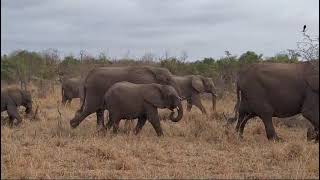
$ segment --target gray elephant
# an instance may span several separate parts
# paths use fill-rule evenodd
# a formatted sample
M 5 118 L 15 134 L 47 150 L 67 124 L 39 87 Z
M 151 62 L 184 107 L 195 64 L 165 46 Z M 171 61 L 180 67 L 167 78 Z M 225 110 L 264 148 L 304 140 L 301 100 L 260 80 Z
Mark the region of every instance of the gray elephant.
M 216 103 L 216 91 L 212 78 L 207 78 L 200 75 L 189 75 L 185 76 L 174 76 L 173 78 L 178 85 L 181 91 L 181 96 L 182 96 L 186 99 L 187 99 L 188 104 L 187 105 L 187 111 L 191 111 L 192 105 L 194 105 L 200 109 L 203 114 L 207 114 L 207 113 L 204 107 L 201 102 L 201 99 L 200 94 L 203 93 L 210 93 L 212 96 L 212 109 L 213 113 L 215 111 Z
M 33 114 L 32 113 L 32 100 L 30 92 L 29 92 L 25 90 L 21 90 L 17 88 L 8 88 L 1 90 L 1 112 L 6 111 L 7 111 L 9 118 L 9 122 L 10 126 L 12 126 L 15 119 L 17 119 L 17 123 L 14 124 L 17 125 L 21 123 L 22 121 L 17 109 L 19 106 L 23 106 L 26 108 L 25 112 L 29 115 Z
M 96 112 L 97 118 L 97 126 L 98 130 L 102 130 L 104 127 L 104 118 L 103 101 L 103 97 L 109 88 L 114 84 L 122 81 L 126 81 L 137 84 L 149 84 L 154 83 L 166 85 L 171 85 L 180 93 L 179 88 L 176 83 L 173 79 L 173 75 L 167 69 L 158 67 L 146 66 L 130 66 L 128 67 L 99 67 L 92 70 L 87 75 L 83 85 L 83 101 L 79 110 L 75 114 L 74 118 L 70 122 L 71 127 L 74 128 L 78 126 L 86 117 L 92 113 Z M 177 113 L 183 113 L 182 107 Z M 178 118 L 182 118 L 182 116 L 178 114 Z M 177 121 L 177 119 L 172 120 Z
M 315 139 L 319 139 L 319 61 L 314 62 L 302 62 L 294 64 L 274 63 L 263 63 L 253 64 L 239 72 L 237 83 L 237 102 L 235 106 L 236 113 L 234 118 L 229 119 L 229 124 L 237 120 L 236 130 L 238 131 L 241 138 L 245 126 L 248 120 L 256 116 L 261 118 L 265 127 L 267 138 L 270 140 L 280 140 L 276 133 L 272 121 L 272 117 L 276 117 L 283 118 L 292 116 L 301 113 L 305 118 L 309 120 L 314 127 L 315 133 L 308 129 L 309 134 L 316 134 Z M 312 135 L 307 136 L 312 137 Z
M 118 82 L 111 87 L 106 93 L 104 97 L 104 103 L 103 107 L 109 111 L 109 121 L 107 124 L 107 128 L 111 128 L 112 124 L 114 133 L 116 133 L 118 129 L 120 120 L 125 119 L 131 120 L 132 119 L 138 118 L 138 122 L 135 129 L 135 134 L 139 133 L 142 128 L 147 120 L 151 123 L 158 136 L 164 135 L 163 134 L 160 124 L 158 112 L 157 108 L 167 108 L 173 111 L 176 107 L 178 110 L 182 108 L 181 99 L 178 94 L 176 90 L 171 86 L 167 85 L 162 85 L 153 83 L 151 84 L 135 84 L 128 82 Z M 176 122 L 182 118 L 183 114 L 184 113 L 180 113 L 176 119 L 171 117 L 172 120 Z
M 80 104 L 82 100 L 81 96 L 82 97 L 83 90 L 81 86 L 83 81 L 80 77 L 76 77 L 74 78 L 63 78 L 60 80 L 61 84 L 61 90 L 62 100 L 62 104 L 66 105 L 67 103 L 70 104 L 73 98 L 80 98 Z

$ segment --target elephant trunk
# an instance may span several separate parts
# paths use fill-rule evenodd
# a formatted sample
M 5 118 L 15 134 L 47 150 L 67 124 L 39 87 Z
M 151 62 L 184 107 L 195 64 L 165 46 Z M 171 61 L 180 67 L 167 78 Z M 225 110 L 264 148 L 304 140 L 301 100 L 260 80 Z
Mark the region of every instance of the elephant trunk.
M 172 112 L 171 112 L 170 116 L 170 120 L 174 122 L 177 122 L 181 120 L 183 116 L 183 110 L 182 103 L 180 102 L 177 107 L 178 111 L 178 114 L 176 118 L 174 118 L 174 113 L 175 115 L 174 111 Z

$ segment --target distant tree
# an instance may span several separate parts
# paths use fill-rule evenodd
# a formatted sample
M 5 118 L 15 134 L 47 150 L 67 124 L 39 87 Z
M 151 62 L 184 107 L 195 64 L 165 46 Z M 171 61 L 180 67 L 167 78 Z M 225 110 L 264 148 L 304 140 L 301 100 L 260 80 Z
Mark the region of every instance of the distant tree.
M 100 52 L 97 59 L 97 62 L 100 63 L 110 64 L 111 63 L 108 57 L 107 58 L 107 54 L 104 52 Z
M 270 58 L 266 59 L 266 61 L 270 62 L 285 63 L 293 63 L 298 62 L 298 59 L 290 59 L 289 55 L 286 53 L 279 53 L 274 56 Z
M 258 55 L 255 52 L 251 51 L 247 51 L 247 52 L 242 54 L 239 58 L 239 61 L 241 65 L 248 64 L 250 64 L 258 62 L 262 60 L 262 56 L 263 56 L 262 54 Z

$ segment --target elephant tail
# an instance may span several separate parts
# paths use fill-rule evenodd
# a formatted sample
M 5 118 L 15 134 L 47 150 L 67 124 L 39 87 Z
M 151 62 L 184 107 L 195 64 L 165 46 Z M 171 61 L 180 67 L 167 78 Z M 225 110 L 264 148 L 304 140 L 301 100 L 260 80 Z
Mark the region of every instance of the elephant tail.
M 233 123 L 238 119 L 239 109 L 239 108 L 241 101 L 241 92 L 238 82 L 236 84 L 237 100 L 237 101 L 234 108 L 234 114 L 235 114 L 233 118 L 229 118 L 228 121 L 228 123 L 232 124 Z

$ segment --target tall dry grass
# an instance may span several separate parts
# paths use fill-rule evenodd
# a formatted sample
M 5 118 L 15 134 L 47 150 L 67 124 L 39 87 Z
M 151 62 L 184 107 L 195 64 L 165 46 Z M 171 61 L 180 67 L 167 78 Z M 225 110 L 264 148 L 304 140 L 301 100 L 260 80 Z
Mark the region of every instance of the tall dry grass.
M 2 122 L 1 129 L 1 178 L 136 178 L 258 178 L 291 178 L 296 179 L 315 178 L 319 179 L 319 148 L 318 144 L 306 141 L 306 128 L 296 127 L 289 128 L 276 122 L 276 131 L 286 142 L 269 142 L 266 137 L 264 127 L 260 119 L 250 120 L 245 128 L 244 139 L 239 139 L 234 132 L 234 127 L 226 127 L 223 113 L 227 114 L 232 112 L 235 101 L 234 95 L 228 95 L 217 102 L 217 113 L 206 116 L 201 114 L 199 110 L 194 107 L 190 113 L 186 112 L 182 120 L 177 123 L 166 121 L 160 122 L 164 132 L 164 137 L 158 138 L 150 123 L 146 123 L 140 134 L 136 136 L 121 122 L 119 134 L 115 135 L 110 132 L 103 134 L 97 133 L 95 115 L 91 115 L 75 129 L 70 128 L 69 121 L 73 116 L 79 105 L 79 100 L 73 101 L 70 107 L 59 107 L 60 91 L 58 87 L 43 98 L 35 98 L 35 104 L 41 107 L 38 112 L 39 120 L 35 121 L 24 120 L 20 127 L 10 128 Z M 206 109 L 210 111 L 210 101 L 204 101 Z M 162 117 L 166 115 L 166 110 L 161 110 Z M 35 96 L 38 92 L 32 91 Z

